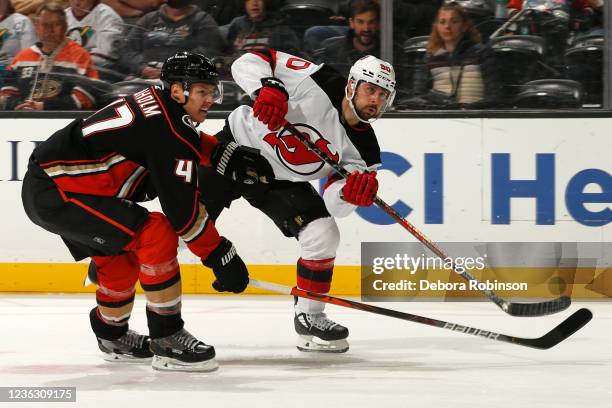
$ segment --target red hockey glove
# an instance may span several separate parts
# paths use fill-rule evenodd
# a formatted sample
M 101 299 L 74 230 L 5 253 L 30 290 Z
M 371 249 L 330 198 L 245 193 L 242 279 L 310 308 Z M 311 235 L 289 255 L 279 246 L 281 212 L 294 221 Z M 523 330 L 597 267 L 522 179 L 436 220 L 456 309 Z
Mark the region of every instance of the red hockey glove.
M 253 108 L 253 115 L 259 119 L 262 123 L 266 124 L 271 131 L 277 130 L 283 125 L 285 116 L 288 110 L 288 94 L 282 81 L 273 77 L 270 77 L 261 79 L 262 86 L 259 90 Z
M 344 200 L 354 205 L 361 206 L 370 206 L 372 205 L 378 189 L 378 182 L 376 178 L 376 172 L 364 173 L 359 173 L 358 171 L 354 171 L 347 177 L 345 186 L 342 189 L 342 195 Z

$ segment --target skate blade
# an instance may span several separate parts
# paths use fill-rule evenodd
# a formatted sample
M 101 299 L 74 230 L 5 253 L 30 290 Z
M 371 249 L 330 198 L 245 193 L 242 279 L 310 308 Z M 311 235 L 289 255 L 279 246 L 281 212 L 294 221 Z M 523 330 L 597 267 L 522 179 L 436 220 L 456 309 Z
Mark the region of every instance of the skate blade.
M 171 371 L 194 372 L 209 372 L 217 370 L 219 366 L 216 360 L 213 358 L 209 360 L 201 362 L 191 363 L 183 362 L 176 359 L 156 355 L 153 357 L 152 366 L 153 369 L 161 371 Z
M 303 352 L 313 352 L 336 353 L 343 353 L 349 350 L 349 346 L 347 339 L 334 340 L 330 341 L 323 340 L 315 336 L 299 335 L 296 344 L 297 349 Z
M 136 357 L 128 355 L 112 353 L 104 353 L 103 359 L 108 362 L 126 364 L 150 364 L 153 357 Z

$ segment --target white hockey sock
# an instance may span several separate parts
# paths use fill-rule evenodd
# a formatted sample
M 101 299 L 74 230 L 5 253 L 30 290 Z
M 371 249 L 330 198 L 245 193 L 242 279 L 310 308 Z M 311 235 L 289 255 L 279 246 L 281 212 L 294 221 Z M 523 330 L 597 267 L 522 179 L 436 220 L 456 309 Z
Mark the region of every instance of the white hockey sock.
M 325 308 L 325 303 L 309 299 L 303 298 L 298 298 L 298 299 L 295 305 L 295 314 L 303 313 L 312 314 L 322 313 Z

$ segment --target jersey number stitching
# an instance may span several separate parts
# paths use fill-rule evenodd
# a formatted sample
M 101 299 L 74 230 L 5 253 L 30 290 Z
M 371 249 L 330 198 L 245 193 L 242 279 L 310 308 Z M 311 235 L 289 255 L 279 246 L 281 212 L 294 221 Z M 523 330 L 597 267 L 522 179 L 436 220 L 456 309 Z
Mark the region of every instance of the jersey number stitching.
M 187 184 L 191 184 L 192 180 L 193 170 L 193 164 L 194 164 L 192 160 L 177 159 L 177 162 L 175 170 L 175 175 L 183 178 Z
M 126 102 L 124 102 L 117 106 L 115 105 L 114 109 L 116 113 L 116 116 L 98 121 L 90 124 L 82 128 L 83 137 L 87 137 L 95 133 L 116 129 L 128 126 L 134 121 L 134 114 Z M 114 105 L 110 105 L 105 108 L 109 108 Z
M 294 57 L 287 59 L 286 65 L 288 69 L 289 68 L 295 70 L 300 70 L 308 68 L 311 64 L 311 63 L 307 61 L 300 58 Z

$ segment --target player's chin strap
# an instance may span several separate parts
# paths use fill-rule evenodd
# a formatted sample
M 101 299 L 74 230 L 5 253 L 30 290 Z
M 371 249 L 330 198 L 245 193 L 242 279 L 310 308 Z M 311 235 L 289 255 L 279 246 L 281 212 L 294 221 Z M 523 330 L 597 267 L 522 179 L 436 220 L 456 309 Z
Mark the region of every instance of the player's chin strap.
M 223 99 L 223 88 L 221 83 L 216 82 L 210 82 L 204 81 L 201 83 L 211 83 L 216 86 L 217 94 L 216 96 L 213 96 L 213 104 L 216 103 L 221 104 Z M 189 99 L 190 93 L 190 89 L 192 82 L 185 80 L 181 83 L 183 90 L 183 94 L 185 97 L 185 102 L 179 105 L 183 106 L 187 104 Z M 196 84 L 200 81 L 195 81 Z
M 378 116 L 374 118 L 370 119 L 363 119 L 358 113 L 354 105 L 353 99 L 355 98 L 356 94 L 357 85 L 356 83 L 352 91 L 352 95 L 350 98 L 348 94 L 349 85 L 351 81 L 348 82 L 345 88 L 345 96 L 353 113 L 358 119 L 360 121 L 364 123 L 372 123 L 378 119 L 382 114 L 382 109 Z
M 183 106 L 187 104 L 189 99 L 190 92 L 189 91 L 191 84 L 190 82 L 185 80 L 181 83 L 183 88 L 183 95 L 185 96 L 185 100 L 184 103 L 179 104 L 182 106 Z
M 365 119 L 361 117 L 358 113 L 356 109 L 353 101 L 356 95 L 359 82 L 360 81 L 356 81 L 352 90 L 352 95 L 350 98 L 348 95 L 348 91 L 350 83 L 354 81 L 350 79 L 345 88 L 345 96 L 353 113 L 358 119 L 360 121 L 364 123 L 370 124 L 372 123 L 382 116 L 382 115 L 390 105 L 393 99 L 393 96 L 390 96 L 380 109 L 379 113 L 376 117 L 369 119 Z
M 376 117 L 369 119 L 365 119 L 360 116 L 357 111 L 354 104 L 354 99 L 356 95 L 358 86 L 360 81 L 367 82 L 377 86 L 381 86 L 380 85 L 367 81 L 361 80 L 357 80 L 350 78 L 345 88 L 345 96 L 347 100 L 352 111 L 358 119 L 361 122 L 370 124 L 379 119 L 388 108 L 388 107 L 392 105 L 395 95 L 395 90 L 389 93 L 387 98 L 381 107 Z M 354 86 L 352 90 L 352 96 L 349 98 L 348 93 L 349 85 L 354 81 Z

